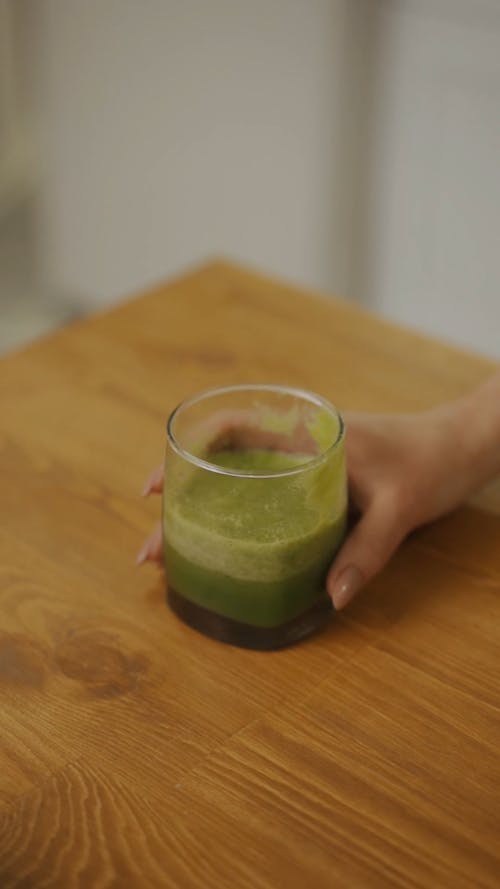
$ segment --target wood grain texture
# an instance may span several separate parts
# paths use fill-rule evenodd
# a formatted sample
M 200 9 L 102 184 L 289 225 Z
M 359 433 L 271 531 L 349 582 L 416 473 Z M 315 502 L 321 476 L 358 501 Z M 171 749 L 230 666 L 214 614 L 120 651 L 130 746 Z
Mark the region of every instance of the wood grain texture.
M 303 294 L 280 283 L 219 261 L 106 313 L 79 323 L 6 358 L 0 366 L 0 886 L 4 889 L 86 889 L 161 887 L 176 889 L 323 889 L 407 887 L 413 889 L 496 889 L 500 881 L 500 769 L 500 490 L 495 485 L 450 517 L 413 535 L 359 600 L 323 634 L 291 650 L 268 654 L 240 651 L 203 638 L 178 622 L 165 608 L 162 577 L 153 568 L 134 569 L 134 554 L 158 509 L 138 496 L 143 478 L 163 451 L 165 418 L 177 401 L 203 387 L 231 382 L 283 382 L 313 388 L 345 409 L 416 410 L 464 392 L 492 372 L 493 364 L 393 326 L 345 302 Z

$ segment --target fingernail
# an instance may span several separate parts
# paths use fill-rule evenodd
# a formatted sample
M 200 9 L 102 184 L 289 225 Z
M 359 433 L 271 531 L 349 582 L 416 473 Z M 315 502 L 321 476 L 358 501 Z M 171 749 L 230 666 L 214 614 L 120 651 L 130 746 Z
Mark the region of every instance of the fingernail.
M 340 574 L 335 584 L 331 595 L 335 609 L 338 611 L 342 610 L 357 594 L 363 583 L 363 577 L 361 571 L 355 566 L 348 566 Z
M 144 485 L 142 492 L 142 496 L 147 496 L 154 491 L 156 492 L 160 490 L 163 478 L 163 466 L 159 466 L 153 470 Z
M 155 477 L 153 472 L 149 477 L 145 483 L 143 488 L 141 494 L 144 497 L 148 496 L 151 492 Z
M 149 552 L 149 545 L 147 541 L 142 547 L 137 555 L 135 562 L 138 567 L 147 560 Z

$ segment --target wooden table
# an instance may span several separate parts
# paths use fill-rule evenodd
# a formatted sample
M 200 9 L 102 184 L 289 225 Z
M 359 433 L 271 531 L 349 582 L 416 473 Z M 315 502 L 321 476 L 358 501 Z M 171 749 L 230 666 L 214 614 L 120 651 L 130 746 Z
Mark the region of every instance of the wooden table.
M 298 293 L 289 287 L 223 263 L 215 263 L 104 314 L 81 322 L 5 359 L 1 367 L 0 694 L 0 887 L 39 889 L 170 887 L 177 889 L 344 889 L 402 887 L 477 889 L 500 886 L 500 676 L 500 493 L 494 488 L 478 502 L 414 536 L 351 609 L 336 620 L 325 633 L 295 648 L 269 654 L 237 650 L 204 638 L 183 625 L 165 608 L 163 579 L 154 567 L 134 568 L 134 556 L 159 507 L 138 497 L 144 477 L 163 453 L 165 418 L 177 401 L 201 388 L 227 382 L 284 382 L 318 390 L 344 408 L 383 410 L 419 409 L 464 392 L 492 371 L 489 363 L 382 322 L 347 303 Z

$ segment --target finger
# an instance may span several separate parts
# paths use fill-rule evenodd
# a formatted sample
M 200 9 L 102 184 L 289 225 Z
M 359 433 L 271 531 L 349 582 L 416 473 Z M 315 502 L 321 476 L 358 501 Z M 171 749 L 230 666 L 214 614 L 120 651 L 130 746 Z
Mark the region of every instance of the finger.
M 161 493 L 164 485 L 164 469 L 163 464 L 155 468 L 145 483 L 141 495 L 145 497 L 152 493 Z
M 162 563 L 162 530 L 160 522 L 155 528 L 152 534 L 146 539 L 137 556 L 135 564 L 140 565 L 147 561 Z
M 354 528 L 343 545 L 330 570 L 327 580 L 327 588 L 336 610 L 341 610 L 354 598 L 364 584 L 381 570 L 396 550 L 404 535 L 391 504 L 387 501 L 379 501 L 371 506 Z

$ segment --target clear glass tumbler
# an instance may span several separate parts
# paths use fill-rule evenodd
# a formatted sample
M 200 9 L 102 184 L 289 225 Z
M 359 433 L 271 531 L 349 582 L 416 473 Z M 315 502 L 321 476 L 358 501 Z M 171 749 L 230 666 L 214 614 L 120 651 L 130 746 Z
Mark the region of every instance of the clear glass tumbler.
M 320 397 L 304 390 L 272 385 L 238 385 L 206 391 L 180 404 L 168 419 L 163 512 L 164 552 L 170 608 L 186 623 L 208 635 L 235 645 L 259 649 L 278 648 L 299 640 L 323 625 L 333 610 L 324 585 L 327 570 L 343 538 L 346 526 L 347 502 L 343 420 L 336 408 Z

